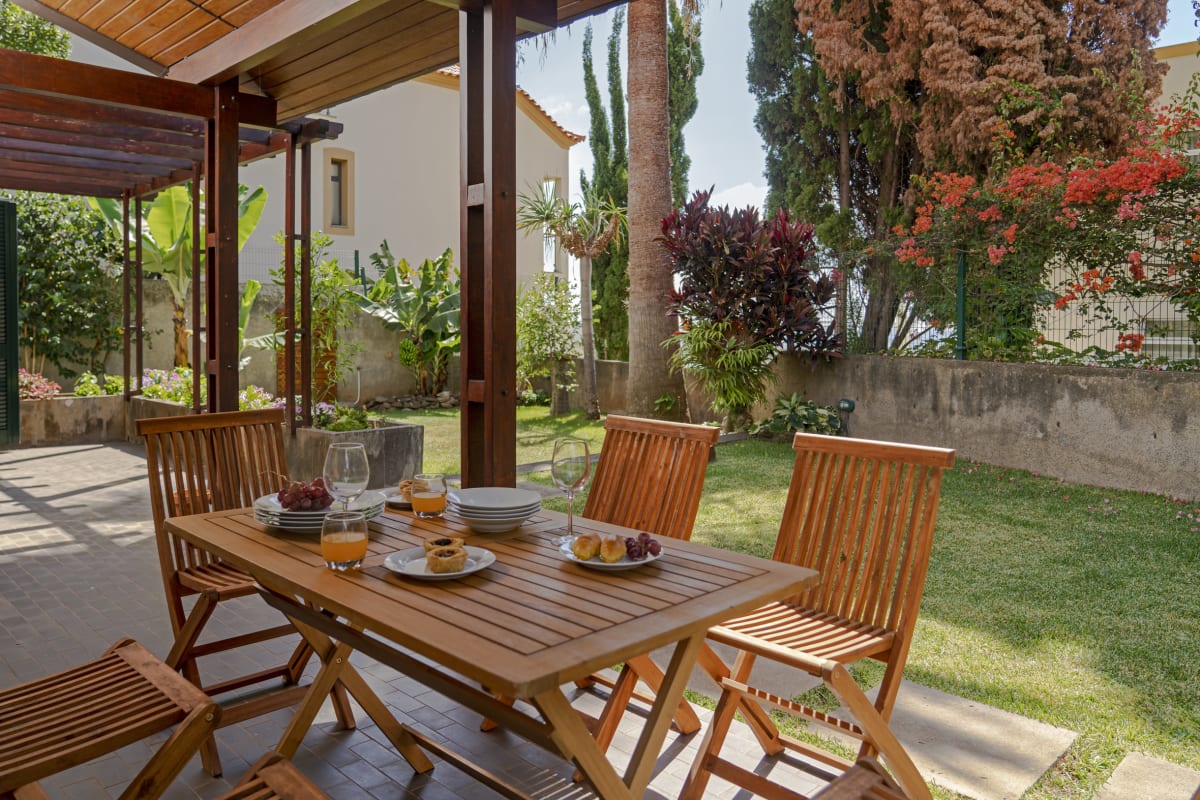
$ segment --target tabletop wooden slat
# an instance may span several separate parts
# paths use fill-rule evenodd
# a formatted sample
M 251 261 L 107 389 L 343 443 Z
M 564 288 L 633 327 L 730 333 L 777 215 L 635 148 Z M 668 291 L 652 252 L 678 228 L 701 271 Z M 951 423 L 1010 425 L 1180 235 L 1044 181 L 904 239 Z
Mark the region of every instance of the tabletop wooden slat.
M 810 570 L 683 541 L 666 541 L 664 558 L 630 571 L 595 571 L 570 562 L 559 553 L 552 540 L 563 532 L 564 515 L 543 510 L 516 531 L 503 534 L 474 534 L 451 513 L 441 520 L 418 520 L 409 513 L 390 511 L 372 521 L 368 556 L 361 571 L 340 574 L 323 568 L 317 533 L 288 533 L 255 522 L 250 508 L 167 520 L 172 532 L 228 560 L 274 590 L 291 594 L 334 612 L 348 622 L 505 694 L 527 698 L 602 668 L 684 638 L 693 632 L 816 584 L 816 574 Z M 387 554 L 420 545 L 426 537 L 460 535 L 471 545 L 488 548 L 497 556 L 494 565 L 467 577 L 445 581 L 420 581 L 395 575 L 382 566 Z M 577 520 L 580 529 L 629 534 L 628 530 L 588 520 Z

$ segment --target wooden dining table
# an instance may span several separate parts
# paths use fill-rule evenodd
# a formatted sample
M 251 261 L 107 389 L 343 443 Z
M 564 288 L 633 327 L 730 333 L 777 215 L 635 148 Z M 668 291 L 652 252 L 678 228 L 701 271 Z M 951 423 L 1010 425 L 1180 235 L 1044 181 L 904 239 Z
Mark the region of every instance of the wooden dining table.
M 330 691 L 348 690 L 416 771 L 433 769 L 425 751 L 436 753 L 507 797 L 527 797 L 526 793 L 427 735 L 399 723 L 349 662 L 350 652 L 360 651 L 574 763 L 601 798 L 642 798 L 709 626 L 813 586 L 819 578 L 812 570 L 679 540 L 663 540 L 663 554 L 651 563 L 620 571 L 593 569 L 574 562 L 554 542 L 564 533 L 565 515 L 543 509 L 516 530 L 498 534 L 475 534 L 449 510 L 441 519 L 417 519 L 410 511 L 389 511 L 371 521 L 368 554 L 360 571 L 336 572 L 324 567 L 317 534 L 286 532 L 257 523 L 250 508 L 167 519 L 167 530 L 254 575 L 265 598 L 290 618 L 321 660 L 321 668 L 276 748 L 287 758 L 295 753 Z M 623 775 L 610 763 L 565 693 L 563 685 L 669 644 L 673 647 L 662 684 Z M 402 576 L 383 566 L 387 555 L 420 546 L 426 538 L 455 535 L 494 554 L 494 564 L 465 577 L 435 581 Z M 636 536 L 636 531 L 576 517 L 575 530 Z M 510 707 L 497 696 L 524 699 L 529 706 Z

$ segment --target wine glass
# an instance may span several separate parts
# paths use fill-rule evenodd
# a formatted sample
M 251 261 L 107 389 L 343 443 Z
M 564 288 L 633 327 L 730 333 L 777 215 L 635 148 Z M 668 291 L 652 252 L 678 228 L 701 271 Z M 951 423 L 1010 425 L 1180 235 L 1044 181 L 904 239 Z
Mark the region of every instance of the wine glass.
M 555 540 L 558 545 L 569 542 L 573 539 L 573 501 L 575 493 L 586 485 L 591 471 L 591 463 L 588 443 L 582 439 L 569 437 L 556 440 L 552 457 L 551 476 L 556 486 L 566 494 L 568 501 L 568 515 L 566 535 Z
M 369 466 L 364 445 L 360 443 L 334 443 L 328 448 L 323 469 L 323 477 L 327 489 L 334 497 L 342 502 L 342 511 L 348 511 L 350 503 L 362 494 L 368 484 L 369 476 Z

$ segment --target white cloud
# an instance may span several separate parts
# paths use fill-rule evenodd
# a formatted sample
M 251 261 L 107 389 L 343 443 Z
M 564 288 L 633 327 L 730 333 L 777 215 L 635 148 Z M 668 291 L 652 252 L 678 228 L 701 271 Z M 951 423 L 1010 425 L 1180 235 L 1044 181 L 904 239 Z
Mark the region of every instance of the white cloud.
M 769 188 L 764 184 L 758 184 L 751 182 L 744 182 L 728 189 L 716 190 L 710 200 L 710 206 L 718 207 L 727 205 L 731 208 L 743 208 L 747 206 L 755 206 L 762 211 Z

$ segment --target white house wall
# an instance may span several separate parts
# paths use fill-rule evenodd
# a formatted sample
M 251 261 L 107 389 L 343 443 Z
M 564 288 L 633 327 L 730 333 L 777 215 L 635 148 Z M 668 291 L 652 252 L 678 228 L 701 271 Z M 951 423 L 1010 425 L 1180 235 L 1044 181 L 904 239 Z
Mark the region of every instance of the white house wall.
M 331 248 L 343 267 L 352 267 L 354 250 L 370 276 L 376 275 L 368 260 L 386 238 L 393 254 L 415 264 L 451 248 L 459 264 L 459 95 L 456 90 L 417 79 L 331 109 L 330 118 L 346 126 L 337 141 L 313 145 L 313 230 L 322 229 L 334 239 Z M 284 159 L 282 155 L 242 167 L 239 180 L 251 186 L 263 184 L 270 195 L 260 224 L 241 254 L 241 276 L 268 282 L 267 269 L 280 263 L 281 249 L 272 239 L 283 227 Z M 558 179 L 560 196 L 568 197 L 568 152 L 525 113 L 517 114 L 517 191 L 526 194 L 548 177 Z M 340 232 L 324 225 L 328 217 L 325 166 L 327 148 L 352 153 L 353 232 Z M 543 247 L 541 235 L 518 235 L 518 283 L 527 284 L 542 271 Z M 557 272 L 566 276 L 566 256 L 557 255 Z

